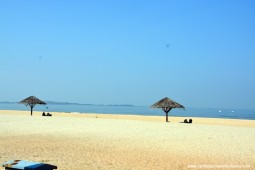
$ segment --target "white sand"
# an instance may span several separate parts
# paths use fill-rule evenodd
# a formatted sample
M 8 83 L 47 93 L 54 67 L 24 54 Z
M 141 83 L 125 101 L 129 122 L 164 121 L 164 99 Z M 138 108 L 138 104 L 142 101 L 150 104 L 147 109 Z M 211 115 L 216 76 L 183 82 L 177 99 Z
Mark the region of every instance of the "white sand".
M 243 169 L 255 169 L 255 120 L 249 120 L 211 119 L 193 118 L 194 124 L 187 124 L 177 123 L 185 118 L 169 117 L 170 123 L 164 122 L 164 117 L 126 116 L 93 114 L 89 115 L 54 113 L 52 117 L 43 117 L 36 111 L 32 117 L 29 112 L 15 111 L 0 111 L 0 163 L 12 159 L 18 159 L 43 162 L 51 164 L 57 165 L 59 170 L 108 169 L 191 169 L 189 165 L 205 166 L 210 165 L 215 167 L 220 165 L 230 166 L 249 167 Z

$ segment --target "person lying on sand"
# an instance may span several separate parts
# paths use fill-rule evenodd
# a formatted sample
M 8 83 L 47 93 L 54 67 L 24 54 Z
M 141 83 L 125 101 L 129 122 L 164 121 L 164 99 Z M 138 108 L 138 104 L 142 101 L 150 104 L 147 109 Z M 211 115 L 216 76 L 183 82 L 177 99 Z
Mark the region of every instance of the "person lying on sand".
M 42 114 L 42 116 L 52 116 L 52 114 L 48 113 L 46 115 L 44 111 Z
M 184 121 L 185 122 L 178 122 L 181 123 L 192 123 L 192 119 L 189 119 L 189 122 L 186 118 Z

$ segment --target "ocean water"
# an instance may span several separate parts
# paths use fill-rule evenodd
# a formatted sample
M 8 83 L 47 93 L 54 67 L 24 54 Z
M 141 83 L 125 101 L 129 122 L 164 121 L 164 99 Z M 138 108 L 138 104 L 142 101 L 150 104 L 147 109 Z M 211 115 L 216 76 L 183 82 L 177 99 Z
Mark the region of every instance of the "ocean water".
M 54 112 L 67 112 L 71 114 L 71 112 L 78 112 L 82 114 L 91 113 L 114 114 L 126 114 L 134 115 L 157 116 L 165 116 L 165 113 L 160 109 L 155 109 L 148 106 L 123 106 L 89 105 L 73 105 L 67 104 L 69 105 L 57 104 L 50 104 L 46 105 L 36 105 L 34 108 L 35 111 Z M 192 117 L 218 118 L 244 119 L 255 120 L 255 110 L 237 109 L 212 108 L 195 108 L 189 107 L 184 110 L 182 109 L 173 109 L 169 112 L 169 116 Z M 25 110 L 30 111 L 30 107 L 21 104 L 13 103 L 0 103 L 0 110 Z

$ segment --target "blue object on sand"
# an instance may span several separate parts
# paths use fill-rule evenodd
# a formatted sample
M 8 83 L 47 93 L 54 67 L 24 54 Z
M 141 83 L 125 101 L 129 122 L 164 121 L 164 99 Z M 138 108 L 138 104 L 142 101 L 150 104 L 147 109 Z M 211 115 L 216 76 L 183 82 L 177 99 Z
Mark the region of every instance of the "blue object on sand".
M 10 161 L 3 163 L 2 166 L 5 167 L 6 170 L 50 170 L 57 169 L 57 166 L 52 165 L 48 164 L 41 163 L 37 162 L 33 162 L 21 160 L 10 160 Z

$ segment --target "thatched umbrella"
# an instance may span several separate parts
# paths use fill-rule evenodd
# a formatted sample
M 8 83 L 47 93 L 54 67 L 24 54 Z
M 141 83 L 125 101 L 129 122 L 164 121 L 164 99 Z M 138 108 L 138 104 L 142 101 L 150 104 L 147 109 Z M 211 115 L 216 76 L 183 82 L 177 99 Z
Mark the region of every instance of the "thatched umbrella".
M 166 114 L 166 122 L 168 122 L 168 112 L 173 108 L 181 108 L 185 109 L 185 107 L 178 103 L 166 97 L 162 99 L 151 106 L 153 108 L 162 108 L 162 109 Z
M 24 104 L 27 106 L 28 104 L 30 106 L 31 110 L 31 117 L 32 115 L 33 108 L 36 104 L 40 104 L 45 105 L 46 103 L 37 98 L 33 96 L 29 96 L 31 97 L 26 98 L 19 102 L 19 103 Z

